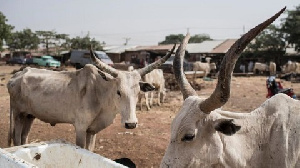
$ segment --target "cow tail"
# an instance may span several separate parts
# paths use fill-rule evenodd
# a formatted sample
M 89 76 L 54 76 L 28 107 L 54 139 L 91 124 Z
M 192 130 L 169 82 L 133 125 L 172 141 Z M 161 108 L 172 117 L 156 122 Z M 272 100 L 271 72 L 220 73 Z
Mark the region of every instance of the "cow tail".
M 8 145 L 10 148 L 11 144 L 11 142 L 13 137 L 12 133 L 13 135 L 13 128 L 14 130 L 13 125 L 14 127 L 13 121 L 14 123 L 13 116 L 13 109 L 11 103 L 12 102 L 10 99 L 10 122 L 8 134 Z

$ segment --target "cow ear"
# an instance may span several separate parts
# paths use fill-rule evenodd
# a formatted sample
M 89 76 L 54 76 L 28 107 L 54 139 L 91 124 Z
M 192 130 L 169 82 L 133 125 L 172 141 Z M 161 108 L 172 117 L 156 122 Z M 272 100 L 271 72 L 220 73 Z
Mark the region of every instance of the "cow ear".
M 233 123 L 233 119 L 219 119 L 221 120 L 217 120 L 215 124 L 215 130 L 216 130 L 226 135 L 230 136 L 234 134 L 238 131 L 240 130 L 241 126 L 238 126 Z
M 139 82 L 140 88 L 143 92 L 146 92 L 151 91 L 155 89 L 155 87 L 149 83 L 145 82 L 140 82 L 142 81 Z

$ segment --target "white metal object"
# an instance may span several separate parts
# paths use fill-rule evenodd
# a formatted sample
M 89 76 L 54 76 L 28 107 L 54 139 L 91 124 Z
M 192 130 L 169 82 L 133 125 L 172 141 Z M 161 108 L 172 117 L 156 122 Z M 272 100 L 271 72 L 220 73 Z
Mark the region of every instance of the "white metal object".
M 92 168 L 127 168 L 124 166 L 100 155 L 74 145 L 59 141 L 54 142 L 44 142 L 32 144 L 28 144 L 20 146 L 11 147 L 11 148 L 0 149 L 0 167 L 11 167 L 15 168 L 32 167 L 48 167 L 63 168 L 67 167 L 78 168 L 83 168 L 87 167 Z

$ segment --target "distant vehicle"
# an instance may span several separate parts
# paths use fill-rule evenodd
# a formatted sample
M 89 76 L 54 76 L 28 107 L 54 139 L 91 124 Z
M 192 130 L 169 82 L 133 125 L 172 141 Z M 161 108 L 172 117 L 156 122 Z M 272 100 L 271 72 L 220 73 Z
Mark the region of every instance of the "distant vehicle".
M 70 63 L 77 69 L 83 68 L 86 64 L 93 64 L 93 63 L 90 57 L 90 51 L 86 50 L 72 50 L 70 56 Z M 95 51 L 97 57 L 103 62 L 111 66 L 113 66 L 113 62 L 112 61 L 105 52 L 101 51 Z
M 25 64 L 29 65 L 34 64 L 33 62 L 33 58 L 26 58 Z
M 41 56 L 41 58 L 33 58 L 33 64 L 37 64 L 37 65 L 49 67 L 58 67 L 56 68 L 60 67 L 61 63 L 53 58 L 52 56 Z
M 10 65 L 19 64 L 25 64 L 26 62 L 26 58 L 19 56 L 21 57 L 15 57 L 9 58 L 6 62 L 6 64 L 12 64 Z
M 160 69 L 162 69 L 164 73 L 173 73 L 173 61 L 175 57 L 173 54 L 165 63 L 161 65 Z M 192 71 L 193 67 L 193 64 L 185 60 L 184 61 L 183 65 L 184 71 Z
M 7 65 L 8 64 L 26 64 L 26 60 L 31 57 L 31 53 L 27 51 L 15 51 L 13 52 L 5 55 L 4 59 Z
M 10 54 L 6 54 L 2 57 L 1 61 L 5 61 L 4 62 L 8 63 L 8 61 L 11 57 L 10 58 Z

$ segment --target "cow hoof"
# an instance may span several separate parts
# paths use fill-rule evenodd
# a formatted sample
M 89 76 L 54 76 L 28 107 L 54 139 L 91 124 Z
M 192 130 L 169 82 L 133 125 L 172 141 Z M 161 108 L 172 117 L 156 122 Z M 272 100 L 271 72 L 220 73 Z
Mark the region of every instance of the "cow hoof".
M 128 129 L 132 129 L 136 128 L 137 124 L 135 123 L 125 123 L 125 128 Z

